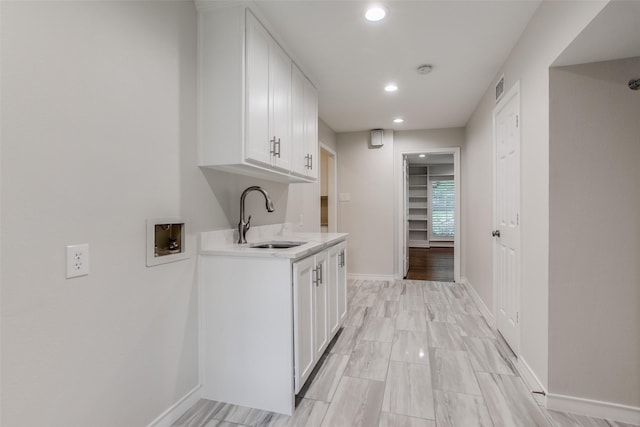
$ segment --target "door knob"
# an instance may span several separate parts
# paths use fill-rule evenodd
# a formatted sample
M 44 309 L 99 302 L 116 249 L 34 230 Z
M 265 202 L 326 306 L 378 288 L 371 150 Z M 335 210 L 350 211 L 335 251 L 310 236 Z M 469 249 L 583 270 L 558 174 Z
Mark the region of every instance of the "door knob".
M 500 237 L 500 230 L 494 230 L 496 231 L 492 231 L 492 236 L 495 237 Z

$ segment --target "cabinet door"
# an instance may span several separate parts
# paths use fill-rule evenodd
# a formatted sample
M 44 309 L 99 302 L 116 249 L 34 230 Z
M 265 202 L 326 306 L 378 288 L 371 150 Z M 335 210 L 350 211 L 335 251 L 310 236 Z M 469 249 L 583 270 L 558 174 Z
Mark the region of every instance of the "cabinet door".
M 245 96 L 246 110 L 245 135 L 245 159 L 251 161 L 269 165 L 272 161 L 270 142 L 271 135 L 269 129 L 269 65 L 269 54 L 271 38 L 264 28 L 251 13 L 247 12 L 246 19 L 246 78 L 245 82 L 246 88 Z M 230 145 L 237 141 L 228 141 Z
M 338 279 L 338 275 L 340 271 L 341 256 L 340 255 L 340 249 L 338 245 L 328 248 L 328 270 L 329 270 L 327 283 L 328 289 L 328 303 L 327 305 L 329 332 L 331 338 L 337 331 L 339 327 L 339 313 L 338 302 L 339 298 Z
M 318 116 L 317 107 L 318 97 L 316 88 L 305 78 L 304 83 L 304 139 L 307 153 L 310 157 L 309 162 L 309 166 L 307 169 L 307 176 L 317 179 L 319 163 L 318 152 Z
M 273 165 L 279 168 L 287 170 L 291 170 L 291 140 L 290 117 L 291 81 L 291 72 L 292 64 L 291 60 L 275 41 L 270 42 L 269 59 L 269 98 L 270 107 L 269 112 L 270 138 L 275 138 L 276 146 L 271 148 L 275 151 L 273 158 Z
M 315 272 L 316 266 L 314 257 L 309 257 L 293 264 L 294 337 L 294 356 L 295 370 L 294 381 L 295 393 L 297 394 L 313 369 L 315 362 L 314 327 L 314 310 Z
M 337 245 L 339 255 L 338 256 L 339 260 L 337 276 L 337 299 L 338 323 L 339 328 L 344 322 L 347 316 L 348 309 L 347 286 L 347 242 L 343 242 Z
M 315 281 L 314 290 L 314 335 L 315 359 L 319 360 L 327 346 L 329 341 L 328 337 L 327 306 L 328 299 L 327 286 L 328 273 L 327 250 L 315 256 L 315 262 L 318 273 Z
M 294 173 L 305 176 L 307 175 L 308 165 L 308 151 L 305 138 L 305 112 L 304 107 L 305 81 L 306 79 L 297 66 L 292 65 L 291 105 L 291 150 L 292 154 L 291 163 L 291 169 Z

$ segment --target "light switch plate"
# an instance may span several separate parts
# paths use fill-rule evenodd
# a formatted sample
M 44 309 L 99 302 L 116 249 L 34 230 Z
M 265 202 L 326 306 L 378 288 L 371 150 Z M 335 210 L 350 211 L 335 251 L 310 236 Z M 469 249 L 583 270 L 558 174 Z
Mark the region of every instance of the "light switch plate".
M 66 247 L 66 278 L 71 278 L 81 276 L 89 275 L 89 244 L 81 244 L 79 245 L 71 245 Z

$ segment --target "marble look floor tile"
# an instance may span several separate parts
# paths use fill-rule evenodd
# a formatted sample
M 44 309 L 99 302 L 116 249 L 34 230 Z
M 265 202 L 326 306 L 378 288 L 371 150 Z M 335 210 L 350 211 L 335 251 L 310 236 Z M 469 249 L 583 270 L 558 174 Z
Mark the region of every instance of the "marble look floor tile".
M 410 417 L 382 412 L 380 416 L 380 422 L 378 427 L 436 427 L 435 421 L 420 418 Z
M 456 351 L 439 348 L 431 349 L 430 356 L 434 389 L 444 391 L 448 391 L 476 395 L 481 395 L 480 389 L 474 372 L 466 352 L 464 351 Z
M 501 352 L 498 347 L 497 340 L 489 338 L 463 337 L 463 340 L 468 350 L 469 357 L 474 370 L 478 371 L 509 375 L 516 375 L 516 371 L 508 357 Z
M 390 287 L 386 288 L 382 288 L 378 294 L 378 298 L 382 300 L 391 301 L 399 301 L 402 289 L 400 288 L 395 288 Z
M 438 427 L 452 427 L 465 426 L 492 427 L 493 425 L 486 406 L 481 396 L 476 396 L 458 393 L 439 391 L 434 391 L 435 402 L 436 420 Z
M 456 314 L 455 317 L 456 322 L 461 329 L 462 335 L 478 337 L 495 338 L 495 335 L 485 320 L 483 316 L 464 314 Z
M 395 319 L 399 312 L 399 301 L 394 301 L 378 299 L 372 307 L 368 308 L 367 316 L 376 317 L 383 317 Z
M 426 303 L 426 319 L 429 321 L 440 322 L 453 323 L 457 322 L 456 318 L 453 312 L 450 308 L 447 302 L 443 303 Z
M 393 341 L 394 327 L 395 319 L 372 317 L 367 319 L 367 323 L 363 325 L 359 339 L 362 340 L 387 342 L 391 343 Z
M 340 335 L 331 349 L 329 353 L 348 355 L 350 355 L 354 348 L 358 338 L 360 332 L 360 328 L 352 327 L 343 327 Z
M 376 294 L 383 288 L 388 288 L 390 284 L 386 281 L 364 280 L 359 287 L 359 290 L 362 291 L 371 293 Z
M 391 350 L 391 343 L 372 341 L 359 341 L 356 345 L 351 355 L 344 373 L 344 375 L 348 376 L 368 379 L 381 381 L 385 381 Z
M 360 289 L 353 297 L 350 303 L 350 306 L 362 306 L 369 307 L 373 306 L 377 298 L 376 294 L 361 290 Z
M 344 376 L 340 382 L 336 392 L 334 400 L 330 405 L 326 415 L 322 423 L 322 427 L 369 427 L 378 425 L 381 407 L 384 395 L 384 383 L 382 382 Z
M 442 292 L 444 284 L 441 282 L 434 281 L 430 281 L 426 283 L 426 290 L 431 291 L 438 292 Z
M 250 427 L 243 424 L 232 423 L 220 420 L 217 420 L 213 419 L 203 426 L 206 427 Z
M 265 424 L 258 427 L 298 427 L 302 426 L 307 427 L 319 427 L 329 407 L 329 403 L 307 399 L 302 399 L 297 406 L 292 416 L 288 416 L 280 414 L 276 414 Z
M 395 323 L 396 330 L 422 331 L 426 331 L 426 319 L 425 312 L 421 311 L 405 311 L 399 313 L 396 319 L 396 325 Z
M 201 427 L 211 420 L 213 420 L 215 415 L 226 405 L 220 402 L 203 399 L 201 399 L 195 404 L 172 425 L 175 427 Z
M 333 396 L 349 360 L 349 356 L 338 354 L 330 354 L 326 359 L 314 378 L 308 388 L 304 393 L 304 398 L 330 402 Z
M 609 423 L 603 419 L 592 418 L 580 415 L 550 410 L 547 411 L 555 427 L 612 427 Z
M 427 330 L 429 338 L 429 346 L 436 348 L 445 348 L 451 350 L 466 350 L 459 327 L 455 324 L 443 322 L 427 322 Z
M 405 280 L 401 291 L 401 295 L 423 297 L 423 286 L 424 282 L 417 281 L 413 281 Z
M 543 413 L 526 388 L 522 380 L 518 377 L 478 372 L 477 376 L 483 396 L 491 417 L 495 426 L 506 426 L 521 427 L 537 426 L 546 427 L 550 425 Z
M 429 365 L 428 337 L 425 332 L 411 331 L 404 331 L 400 330 L 395 332 L 390 359 L 394 361 L 412 363 L 424 364 Z
M 426 311 L 426 305 L 422 296 L 404 295 L 400 295 L 400 311 Z
M 359 327 L 363 325 L 364 320 L 368 313 L 369 308 L 364 306 L 351 306 L 350 304 L 348 311 L 347 317 L 344 326 L 347 327 Z
M 382 409 L 385 412 L 421 418 L 434 419 L 435 416 L 433 398 L 433 392 L 431 380 L 431 373 L 428 365 L 406 363 L 391 361 L 387 378 Z
M 425 290 L 423 298 L 424 302 L 430 304 L 439 304 L 449 306 L 449 300 L 443 292 L 436 292 Z
M 230 404 L 224 404 L 224 406 L 215 414 L 214 419 L 230 423 L 239 424 L 252 427 L 263 425 L 269 422 L 274 414 L 270 412 L 253 408 Z

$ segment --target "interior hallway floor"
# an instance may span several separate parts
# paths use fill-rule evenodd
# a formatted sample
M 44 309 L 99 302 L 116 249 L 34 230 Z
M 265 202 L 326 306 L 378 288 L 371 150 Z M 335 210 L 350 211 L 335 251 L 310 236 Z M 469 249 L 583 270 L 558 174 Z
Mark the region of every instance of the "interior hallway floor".
M 439 248 L 435 247 L 427 248 L 423 248 L 409 247 L 409 268 L 406 279 L 413 280 L 422 280 L 448 282 L 454 282 L 454 248 Z
M 546 410 L 539 406 L 514 367 L 515 358 L 495 330 L 488 325 L 465 288 L 461 284 L 410 280 L 388 281 L 355 281 L 348 282 L 349 314 L 342 331 L 327 350 L 323 361 L 302 391 L 295 413 L 290 417 L 250 408 L 201 399 L 175 423 L 173 427 L 230 427 L 234 426 L 289 427 L 405 427 L 486 426 L 505 427 L 528 426 L 588 426 L 633 427 L 628 424 Z

